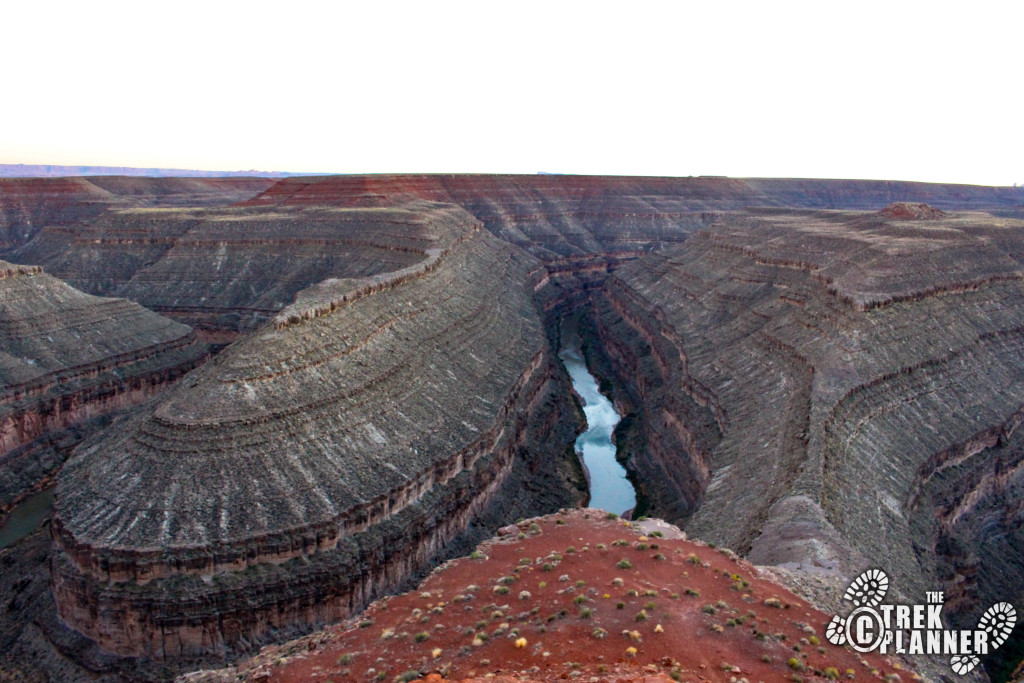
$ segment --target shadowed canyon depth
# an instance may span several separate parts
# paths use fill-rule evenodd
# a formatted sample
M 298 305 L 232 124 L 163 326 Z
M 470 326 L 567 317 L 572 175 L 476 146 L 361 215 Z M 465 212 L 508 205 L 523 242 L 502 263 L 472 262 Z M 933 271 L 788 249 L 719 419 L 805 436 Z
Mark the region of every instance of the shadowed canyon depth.
M 591 494 L 574 443 L 588 425 L 558 351 L 577 352 L 621 417 L 606 449 L 636 487 L 634 516 L 657 517 L 782 575 L 847 582 L 868 567 L 883 567 L 899 600 L 915 603 L 928 591 L 944 591 L 948 625 L 971 629 L 992 602 L 1024 603 L 1024 340 L 1024 189 L 875 181 L 567 176 L 384 175 L 293 178 L 0 178 L 0 347 L 4 417 L 0 440 L 0 515 L 55 485 L 52 515 L 42 528 L 0 551 L 0 598 L 9 613 L 0 629 L 6 673 L 74 680 L 158 679 L 227 662 L 358 614 L 376 598 L 408 588 L 441 562 L 462 555 L 515 521 L 586 504 Z

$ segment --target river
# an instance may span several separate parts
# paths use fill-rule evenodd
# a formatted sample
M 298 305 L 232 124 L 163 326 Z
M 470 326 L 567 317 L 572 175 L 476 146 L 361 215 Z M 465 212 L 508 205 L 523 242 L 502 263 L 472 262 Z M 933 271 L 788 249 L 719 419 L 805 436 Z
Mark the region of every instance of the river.
M 54 488 L 52 487 L 32 495 L 16 505 L 0 529 L 0 548 L 5 548 L 13 544 L 36 529 L 48 517 L 54 498 Z
M 561 347 L 559 355 L 571 378 L 576 393 L 581 397 L 587 422 L 587 430 L 576 439 L 575 447 L 588 472 L 590 491 L 589 507 L 621 514 L 631 510 L 636 506 L 636 494 L 624 468 L 616 459 L 616 447 L 611 438 L 620 417 L 611 401 L 600 392 L 597 381 L 587 368 L 581 349 L 581 341 L 577 326 L 571 320 L 562 325 Z

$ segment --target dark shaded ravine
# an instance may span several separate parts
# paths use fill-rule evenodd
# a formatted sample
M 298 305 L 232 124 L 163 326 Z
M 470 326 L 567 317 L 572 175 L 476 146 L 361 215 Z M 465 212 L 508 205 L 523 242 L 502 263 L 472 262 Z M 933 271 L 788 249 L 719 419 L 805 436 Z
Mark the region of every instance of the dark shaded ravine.
M 575 448 L 587 471 L 590 494 L 589 507 L 601 509 L 619 514 L 634 510 L 637 501 L 635 489 L 628 479 L 626 470 L 616 459 L 616 446 L 611 437 L 621 418 L 611 401 L 600 392 L 597 381 L 588 369 L 582 351 L 582 344 L 577 324 L 573 318 L 563 322 L 559 357 L 571 377 L 574 389 L 581 398 L 588 428 L 576 439 Z

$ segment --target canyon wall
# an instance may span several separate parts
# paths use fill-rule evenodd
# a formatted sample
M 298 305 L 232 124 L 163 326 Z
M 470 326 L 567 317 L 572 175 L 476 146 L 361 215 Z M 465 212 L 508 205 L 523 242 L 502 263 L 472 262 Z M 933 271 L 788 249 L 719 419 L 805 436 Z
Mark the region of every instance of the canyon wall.
M 630 460 L 640 478 L 654 488 L 650 512 L 685 522 L 689 534 L 734 548 L 756 562 L 849 576 L 867 565 L 885 568 L 903 599 L 920 600 L 925 590 L 946 589 L 952 618 L 972 618 L 997 599 L 1021 604 L 1024 566 L 1015 550 L 1022 541 L 1021 471 L 1018 426 L 1024 405 L 1024 313 L 1018 303 L 1024 295 L 1024 222 L 978 213 L 929 214 L 926 219 L 902 220 L 904 206 L 894 212 L 756 211 L 725 216 L 681 246 L 623 265 L 608 280 L 593 304 L 618 383 L 644 395 L 646 451 Z M 708 411 L 710 418 L 676 421 L 666 408 L 687 397 Z M 649 391 L 666 384 L 670 401 Z M 690 471 L 681 483 L 665 474 Z
M 199 206 L 224 204 L 243 200 L 269 187 L 274 181 L 262 178 L 159 178 L 99 176 L 95 177 L 29 178 L 0 178 L 0 253 L 6 253 L 28 242 L 43 228 L 49 226 L 83 224 L 110 208 L 133 206 Z
M 245 649 L 253 644 L 344 617 L 423 567 L 482 516 L 519 513 L 578 501 L 571 447 L 577 421 L 532 300 L 529 276 L 538 263 L 527 254 L 494 238 L 458 206 L 420 203 L 378 211 L 380 225 L 402 225 L 395 239 L 413 246 L 421 261 L 389 275 L 331 280 L 303 294 L 272 323 L 236 342 L 158 399 L 77 449 L 60 476 L 53 525 L 58 550 L 51 564 L 54 592 L 62 620 L 110 652 L 157 659 L 200 657 Z
M 92 294 L 125 297 L 195 328 L 201 341 L 237 342 L 173 387 L 81 445 L 60 478 L 54 522 L 53 589 L 61 619 L 105 649 L 126 656 L 184 660 L 235 653 L 351 613 L 438 557 L 501 523 L 579 501 L 579 473 L 570 448 L 580 421 L 566 378 L 551 354 L 560 317 L 584 309 L 590 354 L 626 416 L 617 438 L 651 513 L 686 525 L 690 534 L 734 548 L 756 562 L 849 576 L 867 565 L 885 567 L 901 597 L 944 587 L 957 620 L 997 600 L 1023 602 L 1021 440 L 1024 249 L 1024 189 L 864 181 L 435 175 L 295 178 L 256 188 L 244 183 L 208 193 L 114 178 L 52 185 L 37 202 L 0 185 L 6 255 L 18 262 L 37 264 Z M 146 383 L 134 383 L 132 396 L 147 397 Z
M 61 273 L 71 284 L 101 295 L 126 297 L 191 326 L 215 341 L 228 341 L 272 318 L 304 289 L 327 278 L 359 278 L 401 269 L 419 261 L 430 244 L 416 234 L 423 215 L 408 209 L 347 209 L 320 207 L 314 208 L 128 209 L 108 211 L 87 226 L 46 228 L 34 241 L 17 252 L 19 259 L 41 263 L 50 272 Z
M 208 350 L 191 329 L 122 299 L 107 299 L 85 294 L 44 273 L 41 268 L 0 263 L 0 512 L 4 512 L 16 499 L 44 484 L 82 433 L 83 426 L 124 407 L 136 404 L 205 360 Z
M 521 246 L 543 259 L 590 252 L 635 250 L 680 242 L 715 218 L 713 214 L 762 207 L 877 210 L 895 201 L 926 202 L 940 208 L 999 210 L 1024 216 L 1024 189 L 886 181 L 771 179 L 743 179 L 719 177 L 622 177 L 610 176 L 437 174 L 433 175 L 388 175 L 334 176 L 284 179 L 244 203 L 251 205 L 327 205 L 382 206 L 412 198 L 455 203 L 471 212 L 499 237 Z
M 51 273 L 92 294 L 127 297 L 192 326 L 212 340 L 229 341 L 267 319 L 290 302 L 296 291 L 327 277 L 356 277 L 406 266 L 397 253 L 379 254 L 387 243 L 372 236 L 373 212 L 415 199 L 457 204 L 471 213 L 492 233 L 546 261 L 598 254 L 633 256 L 679 244 L 724 214 L 754 207 L 780 207 L 877 210 L 893 201 L 928 201 L 940 208 L 981 209 L 1024 215 L 1024 189 L 897 182 L 699 178 L 477 175 L 382 175 L 291 178 L 280 180 L 254 196 L 239 196 L 237 207 L 204 210 L 140 211 L 136 207 L 185 206 L 186 191 L 156 193 L 165 184 L 209 183 L 213 179 L 156 179 L 116 178 L 70 179 L 66 202 L 81 214 L 40 222 L 8 246 L 5 258 L 20 263 L 43 265 Z M 356 252 L 360 245 L 339 243 L 334 236 L 355 232 L 327 208 L 362 208 L 371 246 L 365 255 Z M 75 196 L 85 188 L 117 198 L 112 205 Z M 51 197 L 35 210 L 54 210 L 62 204 Z M 17 232 L 15 222 L 0 215 L 0 225 Z M 245 179 L 219 179 L 224 188 Z M 57 182 L 51 179 L 22 179 L 21 183 Z M 356 263 L 365 263 L 364 272 L 353 272 Z M 239 185 L 240 194 L 256 186 Z

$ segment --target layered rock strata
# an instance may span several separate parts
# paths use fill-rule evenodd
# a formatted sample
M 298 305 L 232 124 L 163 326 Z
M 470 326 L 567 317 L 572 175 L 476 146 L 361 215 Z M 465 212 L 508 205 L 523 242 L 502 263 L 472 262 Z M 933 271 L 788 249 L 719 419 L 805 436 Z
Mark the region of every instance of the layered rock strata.
M 51 473 L 79 435 L 74 431 L 83 424 L 141 401 L 203 361 L 208 353 L 207 346 L 197 340 L 191 329 L 123 299 L 105 299 L 83 293 L 44 273 L 41 268 L 0 262 L 0 512 Z
M 307 206 L 338 204 L 357 206 L 384 206 L 414 198 L 457 203 L 472 213 L 493 233 L 544 258 L 608 251 L 627 251 L 678 243 L 713 220 L 716 213 L 739 211 L 752 207 L 772 207 L 876 210 L 893 202 L 927 202 L 939 208 L 966 209 L 998 209 L 1019 215 L 1024 207 L 1024 189 L 884 181 L 831 180 L 638 177 L 546 175 L 463 175 L 398 175 L 334 176 L 284 179 L 245 203 L 258 206 L 288 205 Z
M 23 246 L 46 226 L 79 224 L 91 220 L 109 208 L 131 206 L 197 206 L 225 204 L 243 200 L 269 187 L 274 181 L 260 178 L 158 178 L 102 176 L 98 177 L 36 178 L 0 178 L 0 253 Z
M 850 573 L 867 563 L 886 568 L 898 593 L 915 599 L 943 585 L 963 615 L 996 599 L 1020 603 L 1022 503 L 1018 425 L 1024 404 L 1023 224 L 985 214 L 916 212 L 905 220 L 902 209 L 877 213 L 764 211 L 725 217 L 680 247 L 624 265 L 608 281 L 595 306 L 597 319 L 619 383 L 644 396 L 647 452 L 631 463 L 653 488 L 653 512 L 688 521 L 689 533 L 733 547 L 760 563 L 800 566 L 808 570 Z M 711 418 L 677 420 L 670 407 L 686 399 L 699 405 Z M 672 432 L 682 448 L 664 448 Z M 689 470 L 690 476 L 675 482 L 670 473 Z
M 292 178 L 281 180 L 229 211 L 124 211 L 124 206 L 186 206 L 188 183 L 210 183 L 213 179 L 98 178 L 73 181 L 105 194 L 94 199 L 74 199 L 75 184 L 64 201 L 76 204 L 84 219 L 34 220 L 32 228 L 12 242 L 6 257 L 16 262 L 37 264 L 89 293 L 127 297 L 200 329 L 209 338 L 227 341 L 272 316 L 290 302 L 296 291 L 328 277 L 357 277 L 407 266 L 375 251 L 388 245 L 368 232 L 369 252 L 357 253 L 361 247 L 335 240 L 337 235 L 353 236 L 354 226 L 341 224 L 324 207 L 364 208 L 363 224 L 372 224 L 372 212 L 418 199 L 462 205 L 496 235 L 547 261 L 599 255 L 642 253 L 679 244 L 726 213 L 757 207 L 878 209 L 895 200 L 929 202 L 942 209 L 996 209 L 1009 215 L 1023 211 L 1024 188 L 1000 188 L 892 182 L 700 178 L 474 175 L 384 175 Z M 269 180 L 217 179 L 224 185 Z M 353 263 L 366 262 L 366 272 L 353 272 Z
M 417 233 L 422 216 L 410 208 L 370 209 L 357 210 L 321 207 L 306 209 L 138 209 L 110 210 L 86 227 L 45 229 L 32 243 L 17 252 L 18 259 L 37 259 L 51 272 L 63 274 L 74 285 L 101 295 L 126 297 L 208 333 L 249 331 L 272 317 L 293 301 L 298 291 L 329 278 L 359 278 L 401 269 L 421 260 L 432 243 Z
M 531 256 L 494 238 L 461 208 L 421 203 L 380 213 L 382 226 L 397 213 L 405 217 L 395 242 L 417 245 L 420 262 L 386 276 L 328 281 L 303 294 L 272 323 L 232 345 L 146 409 L 137 411 L 76 451 L 59 478 L 53 529 L 58 551 L 52 564 L 54 592 L 62 620 L 113 653 L 161 659 L 219 654 L 345 616 L 424 565 L 498 501 L 522 511 L 541 497 L 562 505 L 574 499 L 568 478 L 539 495 L 530 491 L 530 471 L 564 471 L 576 424 L 531 297 L 529 274 L 538 265 Z

